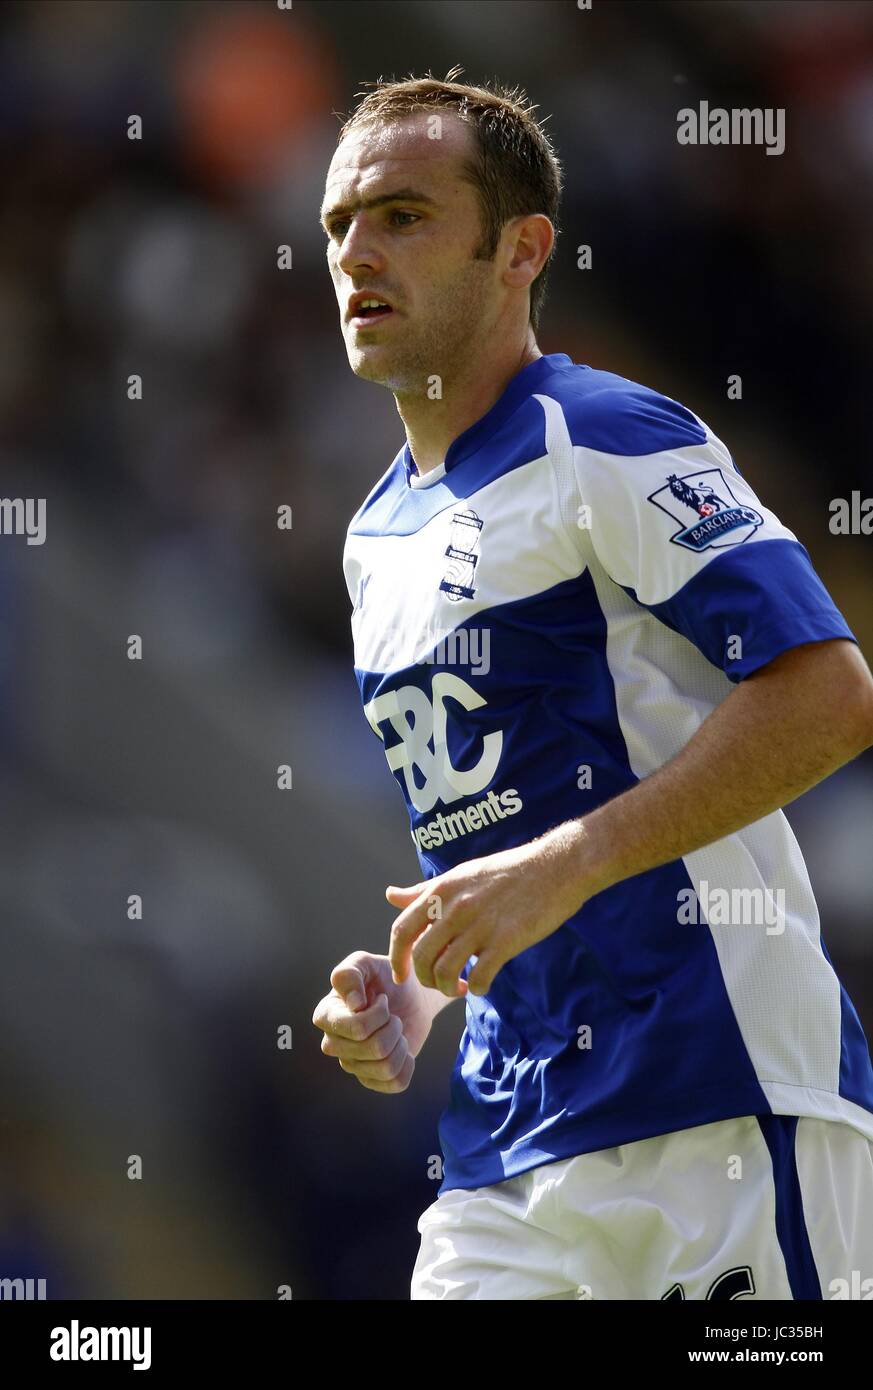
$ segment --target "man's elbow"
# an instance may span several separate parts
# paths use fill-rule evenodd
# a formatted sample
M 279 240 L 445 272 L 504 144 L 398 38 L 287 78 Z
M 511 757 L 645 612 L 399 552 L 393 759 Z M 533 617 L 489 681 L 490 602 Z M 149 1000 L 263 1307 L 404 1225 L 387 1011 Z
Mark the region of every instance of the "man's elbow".
M 839 716 L 839 724 L 845 735 L 849 757 L 855 757 L 873 745 L 873 676 L 858 647 L 853 644 L 847 644 L 843 651 L 844 669 L 835 682 L 836 687 L 833 692 L 834 704 Z
M 857 719 L 857 741 L 854 752 L 855 757 L 873 745 L 873 685 L 858 702 Z

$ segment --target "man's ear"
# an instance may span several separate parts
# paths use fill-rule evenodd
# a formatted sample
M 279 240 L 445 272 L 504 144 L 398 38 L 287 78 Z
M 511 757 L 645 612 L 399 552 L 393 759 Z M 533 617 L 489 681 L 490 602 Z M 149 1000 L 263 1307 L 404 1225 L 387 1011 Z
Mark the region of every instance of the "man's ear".
M 504 272 L 504 282 L 515 288 L 524 288 L 533 284 L 549 257 L 555 242 L 555 230 L 549 218 L 542 214 L 532 214 L 517 219 L 508 229 L 510 258 Z

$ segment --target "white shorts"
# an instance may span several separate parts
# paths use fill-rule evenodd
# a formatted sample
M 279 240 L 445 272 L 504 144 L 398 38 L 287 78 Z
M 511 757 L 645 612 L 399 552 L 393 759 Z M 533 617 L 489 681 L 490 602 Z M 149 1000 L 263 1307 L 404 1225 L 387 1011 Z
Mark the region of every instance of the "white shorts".
M 873 1298 L 873 1143 L 846 1122 L 768 1115 L 729 1119 L 544 1164 L 491 1186 L 445 1191 L 418 1219 L 421 1245 L 412 1276 L 411 1299 L 573 1300 L 752 1299 L 767 1300 Z

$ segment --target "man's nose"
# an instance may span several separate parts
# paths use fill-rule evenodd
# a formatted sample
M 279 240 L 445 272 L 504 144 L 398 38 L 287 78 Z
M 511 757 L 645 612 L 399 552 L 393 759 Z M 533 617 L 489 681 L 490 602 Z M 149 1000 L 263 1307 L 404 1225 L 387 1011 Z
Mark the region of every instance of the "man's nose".
M 337 258 L 337 264 L 340 270 L 349 277 L 363 269 L 381 269 L 385 263 L 374 228 L 366 219 L 358 217 L 352 220 L 342 241 Z

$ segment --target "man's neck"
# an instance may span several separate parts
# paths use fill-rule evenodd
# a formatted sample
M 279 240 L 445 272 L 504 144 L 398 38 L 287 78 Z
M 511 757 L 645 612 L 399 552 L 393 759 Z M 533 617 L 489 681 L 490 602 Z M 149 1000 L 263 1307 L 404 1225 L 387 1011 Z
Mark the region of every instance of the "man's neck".
M 525 367 L 543 355 L 537 345 L 531 328 L 520 352 L 503 356 L 497 363 L 493 359 L 486 373 L 480 363 L 470 367 L 469 375 L 462 374 L 443 384 L 442 398 L 431 400 L 425 395 L 394 394 L 398 410 L 405 427 L 408 445 L 419 476 L 423 476 L 442 464 L 452 442 L 487 413 L 500 397 L 512 379 Z

